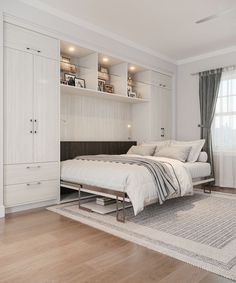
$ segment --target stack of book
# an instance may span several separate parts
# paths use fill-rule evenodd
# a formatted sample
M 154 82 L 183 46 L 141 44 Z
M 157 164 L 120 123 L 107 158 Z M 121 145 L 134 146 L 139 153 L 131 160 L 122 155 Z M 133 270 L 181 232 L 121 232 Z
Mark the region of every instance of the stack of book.
M 105 197 L 97 197 L 96 200 L 96 204 L 104 206 L 112 204 L 114 204 L 116 201 L 117 200 Z

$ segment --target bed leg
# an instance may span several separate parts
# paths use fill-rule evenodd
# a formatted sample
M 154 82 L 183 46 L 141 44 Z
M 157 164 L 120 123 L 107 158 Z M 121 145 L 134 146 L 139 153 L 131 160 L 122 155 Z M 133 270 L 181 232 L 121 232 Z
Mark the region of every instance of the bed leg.
M 122 217 L 118 216 L 120 215 L 119 210 L 119 200 L 117 195 L 116 198 L 116 220 L 120 222 L 125 223 L 125 196 L 123 196 L 122 203 Z
M 81 187 L 79 187 L 78 190 L 78 207 L 80 210 L 81 206 L 81 200 L 80 195 L 81 197 L 81 190 L 80 192 Z
M 211 194 L 212 190 L 212 187 L 209 185 L 204 185 L 204 193 L 209 194 Z

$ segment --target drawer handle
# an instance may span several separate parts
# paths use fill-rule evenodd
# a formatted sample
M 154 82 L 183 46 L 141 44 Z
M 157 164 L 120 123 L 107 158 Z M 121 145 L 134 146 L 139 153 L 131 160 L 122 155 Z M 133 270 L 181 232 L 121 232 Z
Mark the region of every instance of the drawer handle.
M 42 167 L 38 165 L 39 166 L 27 166 L 26 169 L 38 169 Z
M 29 183 L 25 184 L 28 186 L 39 185 L 42 183 L 40 182 L 36 182 L 34 183 Z

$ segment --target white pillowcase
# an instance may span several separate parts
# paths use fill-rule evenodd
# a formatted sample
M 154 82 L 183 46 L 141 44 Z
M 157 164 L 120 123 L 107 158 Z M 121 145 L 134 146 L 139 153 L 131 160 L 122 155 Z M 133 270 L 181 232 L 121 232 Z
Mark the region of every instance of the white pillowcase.
M 154 156 L 161 157 L 165 157 L 178 160 L 182 162 L 185 162 L 187 159 L 191 150 L 191 146 L 167 146 L 169 147 L 164 147 L 160 149 L 155 152 Z
M 161 148 L 170 146 L 171 141 L 170 140 L 166 140 L 164 141 L 152 141 L 141 144 L 143 146 L 156 146 L 156 151 L 161 149 Z
M 205 139 L 200 139 L 202 140 L 188 141 L 171 141 L 171 145 L 188 146 L 192 147 L 191 148 L 189 155 L 187 159 L 187 162 L 196 162 L 203 147 L 205 143 Z
M 207 162 L 208 158 L 208 156 L 207 152 L 200 152 L 199 156 L 197 160 L 199 162 L 205 162 L 203 163 Z
M 156 148 L 155 144 L 153 147 L 153 145 L 149 146 L 145 145 L 145 146 L 140 145 L 138 146 L 132 146 L 127 153 L 128 155 L 133 154 L 144 156 L 152 156 L 154 153 Z

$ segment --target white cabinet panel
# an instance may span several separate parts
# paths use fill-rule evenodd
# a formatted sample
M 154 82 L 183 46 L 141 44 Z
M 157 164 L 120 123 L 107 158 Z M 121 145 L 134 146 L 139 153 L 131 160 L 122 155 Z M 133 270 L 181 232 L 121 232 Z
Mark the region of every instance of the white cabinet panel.
M 59 59 L 58 53 L 59 47 L 59 42 L 55 39 L 32 31 L 15 25 L 4 23 L 4 46 L 14 48 L 19 50 L 26 51 L 33 54 L 36 54 L 57 60 Z
M 161 104 L 160 111 L 160 125 L 164 130 L 164 137 L 161 138 L 165 139 L 169 139 L 171 138 L 172 128 L 172 106 L 171 91 L 163 88 L 164 89 L 161 89 L 159 96 L 160 106 Z
M 34 161 L 39 162 L 58 161 L 59 155 L 59 63 L 53 60 L 37 56 L 34 56 L 34 119 L 35 123 L 34 140 Z
M 4 185 L 10 185 L 30 182 L 34 182 L 42 180 L 50 180 L 59 179 L 60 174 L 59 169 L 59 163 L 57 162 L 48 162 L 46 163 L 39 163 L 25 164 L 9 165 L 5 165 L 4 168 Z
M 26 163 L 33 162 L 33 144 L 32 123 L 31 119 L 33 118 L 32 108 L 33 102 L 33 56 L 30 54 L 5 47 L 4 52 L 4 164 L 19 163 Z
M 53 180 L 51 181 L 29 182 L 30 183 L 21 184 L 6 186 L 4 188 L 4 203 L 6 207 L 13 207 L 18 205 L 22 205 L 43 201 L 51 200 L 55 200 L 57 199 L 58 189 L 58 182 L 57 180 Z

